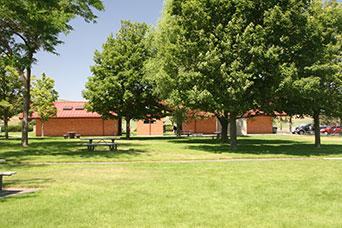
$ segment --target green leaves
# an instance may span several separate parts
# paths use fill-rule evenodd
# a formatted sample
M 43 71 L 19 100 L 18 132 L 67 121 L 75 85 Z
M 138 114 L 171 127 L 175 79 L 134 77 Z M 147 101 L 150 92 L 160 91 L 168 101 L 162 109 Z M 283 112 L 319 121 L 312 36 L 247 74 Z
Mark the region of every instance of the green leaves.
M 57 101 L 58 97 L 58 93 L 54 88 L 54 84 L 55 84 L 53 79 L 43 74 L 41 78 L 34 81 L 32 91 L 32 111 L 36 112 L 43 122 L 49 121 L 48 120 L 48 119 L 56 115 L 56 111 L 57 111 L 54 105 L 54 102 Z
M 146 75 L 145 65 L 152 55 L 152 50 L 150 46 L 150 27 L 144 23 L 135 23 L 127 21 L 122 21 L 122 26 L 118 33 L 114 36 L 112 35 L 108 37 L 107 41 L 103 46 L 102 52 L 97 51 L 94 58 L 95 64 L 91 69 L 93 74 L 89 79 L 84 90 L 83 95 L 89 102 L 87 109 L 101 113 L 105 118 L 124 117 L 131 119 L 141 119 L 147 117 L 160 116 L 162 109 L 160 101 L 153 92 L 153 83 Z

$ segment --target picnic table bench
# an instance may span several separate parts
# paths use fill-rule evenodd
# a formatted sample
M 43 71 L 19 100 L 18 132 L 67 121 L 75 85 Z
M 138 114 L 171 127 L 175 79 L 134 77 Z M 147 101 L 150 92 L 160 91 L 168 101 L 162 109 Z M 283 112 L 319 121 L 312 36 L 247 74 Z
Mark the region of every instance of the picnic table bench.
M 11 176 L 17 173 L 15 172 L 0 172 L 0 191 L 4 190 L 3 189 L 3 177 L 6 176 Z
M 109 138 L 105 137 L 107 138 L 87 138 L 82 140 L 88 140 L 88 143 L 85 144 L 87 147 L 89 151 L 94 151 L 96 146 L 108 146 L 111 151 L 117 150 L 117 143 L 115 143 L 115 138 Z

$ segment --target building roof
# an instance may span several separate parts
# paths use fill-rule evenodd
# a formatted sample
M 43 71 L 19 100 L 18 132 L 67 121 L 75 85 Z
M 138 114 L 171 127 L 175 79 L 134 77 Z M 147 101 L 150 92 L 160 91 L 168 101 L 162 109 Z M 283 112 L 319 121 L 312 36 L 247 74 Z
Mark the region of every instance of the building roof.
M 54 104 L 57 109 L 57 113 L 55 117 L 52 118 L 101 118 L 101 115 L 95 112 L 88 112 L 84 107 L 86 103 L 86 102 L 81 101 L 79 102 L 54 102 Z M 40 117 L 36 113 L 32 113 L 32 119 L 36 119 Z

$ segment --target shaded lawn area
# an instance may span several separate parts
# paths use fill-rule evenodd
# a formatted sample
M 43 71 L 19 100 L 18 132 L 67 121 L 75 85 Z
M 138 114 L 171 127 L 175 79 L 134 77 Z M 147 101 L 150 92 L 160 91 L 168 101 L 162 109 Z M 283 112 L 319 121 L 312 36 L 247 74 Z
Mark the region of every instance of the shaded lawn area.
M 320 150 L 313 147 L 313 136 L 287 136 L 266 135 L 260 136 L 239 137 L 239 149 L 235 151 L 230 150 L 228 145 L 219 143 L 218 141 L 208 138 L 183 138 L 179 139 L 170 137 L 142 138 L 135 138 L 129 141 L 121 139 L 117 140 L 120 149 L 116 152 L 109 151 L 107 147 L 97 147 L 95 152 L 89 152 L 84 145 L 85 141 L 76 140 L 66 140 L 62 138 L 31 138 L 29 148 L 21 148 L 19 139 L 14 139 L 7 141 L 0 139 L 0 159 L 5 159 L 12 163 L 49 162 L 71 162 L 94 161 L 136 161 L 187 160 L 245 158 L 284 157 L 342 157 L 342 137 L 337 136 L 331 137 L 322 137 L 323 146 Z
M 178 164 L 152 164 L 86 165 L 16 166 L 17 175 L 5 180 L 6 187 L 38 188 L 39 192 L 0 199 L 0 227 L 167 227 L 171 226 L 182 227 L 310 227 L 341 227 L 342 201 L 342 161 L 320 161 L 287 161 L 208 163 Z M 14 166 L 5 166 L 4 169 L 12 169 Z

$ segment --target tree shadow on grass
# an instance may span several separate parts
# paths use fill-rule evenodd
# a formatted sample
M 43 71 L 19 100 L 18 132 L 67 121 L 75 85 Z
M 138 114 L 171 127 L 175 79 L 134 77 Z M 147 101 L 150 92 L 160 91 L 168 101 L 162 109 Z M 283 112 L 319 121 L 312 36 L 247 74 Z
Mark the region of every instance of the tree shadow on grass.
M 170 140 L 170 142 L 180 144 L 184 144 L 187 149 L 202 151 L 213 153 L 218 153 L 254 155 L 256 156 L 261 155 L 265 155 L 274 156 L 278 155 L 297 156 L 315 156 L 342 155 L 342 144 L 323 144 L 321 148 L 315 148 L 312 144 L 305 142 L 283 139 L 254 139 L 247 137 L 242 137 L 239 141 L 238 149 L 234 150 L 231 150 L 228 144 L 222 144 L 217 140 L 200 138 L 196 139 Z
M 139 148 L 143 145 L 127 141 L 123 143 L 118 142 L 118 151 L 110 151 L 108 147 L 104 146 L 96 147 L 95 151 L 88 151 L 85 145 L 86 141 L 74 140 L 57 140 L 59 139 L 51 140 L 47 140 L 31 141 L 30 146 L 26 148 L 22 148 L 17 142 L 9 141 L 2 141 L 1 144 L 2 152 L 0 149 L 0 158 L 5 159 L 7 163 L 19 165 L 24 163 L 28 161 L 33 161 L 37 158 L 38 163 L 39 161 L 39 157 L 49 156 L 56 157 L 61 157 L 76 158 L 116 158 L 120 157 L 124 155 L 133 156 L 138 156 L 146 151 Z

